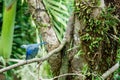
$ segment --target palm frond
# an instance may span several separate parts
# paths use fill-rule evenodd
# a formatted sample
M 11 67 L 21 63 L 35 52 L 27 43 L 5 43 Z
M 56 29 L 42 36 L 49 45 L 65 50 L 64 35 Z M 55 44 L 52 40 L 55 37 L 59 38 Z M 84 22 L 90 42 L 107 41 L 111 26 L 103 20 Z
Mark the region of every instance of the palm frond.
M 64 4 L 62 3 L 65 1 L 61 0 L 60 1 L 56 0 L 55 1 L 53 0 L 43 0 L 44 3 L 48 13 L 54 26 L 54 29 L 60 42 L 61 42 L 62 39 L 67 25 L 67 20 L 68 22 L 69 16 L 71 14 L 69 14 L 67 6 Z

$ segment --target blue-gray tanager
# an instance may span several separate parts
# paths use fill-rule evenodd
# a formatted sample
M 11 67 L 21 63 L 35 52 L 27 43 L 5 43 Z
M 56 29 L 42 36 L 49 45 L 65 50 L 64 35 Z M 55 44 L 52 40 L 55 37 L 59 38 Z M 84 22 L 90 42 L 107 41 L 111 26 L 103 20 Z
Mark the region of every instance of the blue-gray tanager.
M 38 44 L 35 44 L 23 45 L 21 47 L 26 49 L 26 60 L 34 58 L 37 54 L 39 49 L 39 45 L 46 44 L 46 42 L 42 42 Z

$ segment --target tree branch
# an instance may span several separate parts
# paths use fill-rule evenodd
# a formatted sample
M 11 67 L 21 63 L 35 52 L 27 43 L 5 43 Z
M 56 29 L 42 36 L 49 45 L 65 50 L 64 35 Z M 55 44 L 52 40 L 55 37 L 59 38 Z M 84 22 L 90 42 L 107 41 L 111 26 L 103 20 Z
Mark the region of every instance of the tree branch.
M 85 76 L 83 74 L 73 73 L 65 73 L 67 74 L 63 74 L 50 79 L 43 79 L 46 80 L 53 80 L 57 79 L 61 77 L 68 76 L 82 76 L 84 80 Z
M 105 79 L 116 70 L 118 69 L 120 65 L 119 66 L 119 62 L 117 63 L 104 73 L 103 74 L 101 77 L 103 78 L 101 79 Z
M 20 62 L 23 62 L 24 60 L 12 59 L 8 60 L 12 62 L 18 62 L 16 63 Z
M 5 72 L 6 71 L 17 67 L 20 66 L 31 63 L 36 62 L 42 62 L 48 59 L 50 58 L 48 57 L 50 57 L 55 53 L 59 52 L 64 46 L 66 43 L 66 38 L 63 38 L 63 40 L 61 44 L 60 44 L 58 48 L 55 49 L 48 53 L 48 55 L 46 55 L 46 56 L 41 58 L 37 58 L 25 61 L 22 61 L 16 64 L 6 67 L 2 69 L 0 69 L 0 73 Z
M 20 61 L 20 62 L 9 66 L 4 68 L 0 69 L 0 73 L 4 72 L 17 67 L 20 66 L 31 63 L 36 62 L 42 62 L 49 59 L 53 54 L 57 53 L 62 50 L 62 49 L 65 45 L 68 40 L 69 42 L 69 39 L 68 39 L 71 34 L 70 33 L 70 32 L 72 28 L 68 27 L 73 24 L 70 23 L 72 22 L 71 19 L 74 18 L 74 14 L 72 14 L 72 15 L 69 19 L 67 26 L 66 32 L 61 44 L 60 43 L 59 47 L 51 51 L 44 57 L 31 59 L 31 60 L 24 61 Z

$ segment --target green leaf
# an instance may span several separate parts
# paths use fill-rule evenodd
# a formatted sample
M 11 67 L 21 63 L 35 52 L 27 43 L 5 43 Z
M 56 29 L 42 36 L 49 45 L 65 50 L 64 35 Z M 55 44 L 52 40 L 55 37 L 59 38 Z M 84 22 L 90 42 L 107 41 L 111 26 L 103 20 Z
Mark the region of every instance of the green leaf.
M 9 11 L 7 7 L 4 8 L 3 19 L 2 31 L 0 45 L 0 54 L 2 54 L 5 59 L 8 59 L 10 57 L 12 49 L 13 35 L 14 30 L 14 26 L 16 11 L 16 2 L 17 4 L 16 0 L 12 5 L 10 9 L 9 7 Z M 4 0 L 6 1 L 8 0 Z

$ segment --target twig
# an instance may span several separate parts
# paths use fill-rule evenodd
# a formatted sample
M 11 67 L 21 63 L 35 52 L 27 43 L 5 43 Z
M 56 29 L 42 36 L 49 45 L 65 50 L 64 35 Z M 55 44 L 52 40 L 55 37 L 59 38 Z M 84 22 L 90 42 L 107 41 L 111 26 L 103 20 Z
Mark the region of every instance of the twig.
M 65 74 L 64 74 L 57 76 L 53 78 L 52 79 L 52 80 L 62 77 L 70 75 L 75 76 L 73 75 L 81 76 L 85 78 L 85 76 L 81 74 L 71 73 L 67 73 Z
M 108 70 L 101 76 L 103 80 L 104 79 L 105 79 L 116 70 L 118 69 L 120 65 L 119 66 L 119 62 L 117 63 Z
M 81 74 L 75 73 L 65 73 L 67 74 L 63 74 L 50 79 L 41 79 L 44 80 L 54 80 L 61 77 L 68 76 L 83 76 L 81 77 L 85 78 L 85 76 Z

